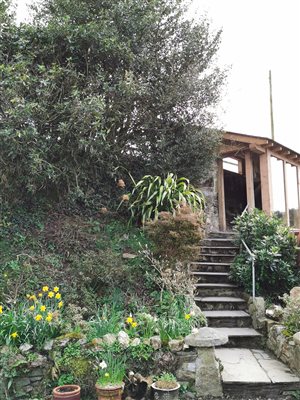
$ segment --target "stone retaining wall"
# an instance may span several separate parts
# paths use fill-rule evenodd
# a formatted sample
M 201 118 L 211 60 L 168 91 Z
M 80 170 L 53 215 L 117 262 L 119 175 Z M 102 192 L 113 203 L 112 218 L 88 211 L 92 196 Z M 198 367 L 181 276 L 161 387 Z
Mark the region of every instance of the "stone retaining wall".
M 296 333 L 292 337 L 288 337 L 284 335 L 285 327 L 281 325 L 275 324 L 269 324 L 268 335 L 267 346 L 270 350 L 274 352 L 277 357 L 290 367 L 296 374 L 300 375 L 300 332 Z

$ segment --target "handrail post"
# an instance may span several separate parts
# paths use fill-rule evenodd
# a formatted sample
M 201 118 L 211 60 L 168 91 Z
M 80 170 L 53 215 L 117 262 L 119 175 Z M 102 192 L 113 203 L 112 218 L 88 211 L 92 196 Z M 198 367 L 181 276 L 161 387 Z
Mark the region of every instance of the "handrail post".
M 256 258 L 252 257 L 252 295 L 254 301 L 255 298 L 255 259 Z

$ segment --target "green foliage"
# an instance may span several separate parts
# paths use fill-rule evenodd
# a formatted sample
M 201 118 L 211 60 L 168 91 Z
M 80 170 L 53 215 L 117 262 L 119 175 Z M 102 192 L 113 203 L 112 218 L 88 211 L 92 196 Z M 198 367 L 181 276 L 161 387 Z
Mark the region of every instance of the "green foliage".
M 125 356 L 117 355 L 112 353 L 108 351 L 108 352 L 101 354 L 102 358 L 99 361 L 97 366 L 98 368 L 98 377 L 97 382 L 100 386 L 104 387 L 112 385 L 122 385 L 126 370 L 126 360 Z
M 298 298 L 293 298 L 291 297 L 286 294 L 283 296 L 283 300 L 285 304 L 285 307 L 283 311 L 283 323 L 286 328 L 287 334 L 290 336 L 300 331 L 300 299 Z
M 48 196 L 48 202 L 57 200 L 66 196 L 84 203 L 92 192 L 100 193 L 103 200 L 108 201 L 118 175 L 116 171 L 119 166 L 125 167 L 138 179 L 147 173 L 160 174 L 168 170 L 199 180 L 208 178 L 220 136 L 215 130 L 206 129 L 213 126 L 214 116 L 212 110 L 218 101 L 225 74 L 213 63 L 220 41 L 220 32 L 212 34 L 207 20 L 190 21 L 184 16 L 184 0 L 153 0 L 145 2 L 126 0 L 91 2 L 87 0 L 43 0 L 34 22 L 17 25 L 11 21 L 1 27 L 0 56 L 0 86 L 1 98 L 0 121 L 1 168 L 0 191 L 2 197 L 10 201 L 35 199 L 39 194 Z
M 203 213 L 193 212 L 190 207 L 185 206 L 176 210 L 174 214 L 163 212 L 159 213 L 157 220 L 147 223 L 146 228 L 146 232 L 154 245 L 155 256 L 178 262 L 187 262 L 198 256 L 198 245 L 204 234 L 204 222 Z
M 122 329 L 123 311 L 121 311 L 116 307 L 114 303 L 110 304 L 105 304 L 92 319 L 89 324 L 89 334 L 90 338 L 102 338 L 106 334 L 110 333 L 112 334 L 116 334 Z
M 139 182 L 135 183 L 134 187 L 129 197 L 129 208 L 133 220 L 141 220 L 143 224 L 152 219 L 157 220 L 160 211 L 174 212 L 182 205 L 187 205 L 194 211 L 199 211 L 203 209 L 204 205 L 204 197 L 202 193 L 190 184 L 189 180 L 185 178 L 176 178 L 178 177 L 170 172 L 165 178 L 158 176 L 145 175 Z
M 290 233 L 289 229 L 277 218 L 268 216 L 261 211 L 255 210 L 236 218 L 234 224 L 234 229 L 238 234 L 238 244 L 241 244 L 242 238 L 255 255 L 256 291 L 257 295 L 275 298 L 290 290 L 296 283 L 299 279 L 296 268 L 296 241 L 294 235 Z M 244 287 L 250 294 L 252 289 L 252 276 L 251 259 L 243 246 L 242 251 L 235 259 L 231 269 L 231 275 L 233 280 Z

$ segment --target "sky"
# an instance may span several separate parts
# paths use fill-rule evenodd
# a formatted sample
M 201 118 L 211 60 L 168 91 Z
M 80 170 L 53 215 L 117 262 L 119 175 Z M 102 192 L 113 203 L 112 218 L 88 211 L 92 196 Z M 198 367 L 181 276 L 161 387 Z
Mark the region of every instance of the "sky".
M 189 10 L 189 15 L 196 19 L 205 16 L 211 21 L 211 26 L 213 30 L 223 29 L 222 42 L 220 47 L 218 64 L 230 67 L 227 85 L 220 105 L 217 111 L 219 116 L 220 126 L 229 131 L 260 136 L 271 137 L 269 86 L 269 70 L 272 70 L 273 103 L 275 134 L 275 140 L 288 147 L 300 153 L 300 0 L 193 0 Z M 18 6 L 17 13 L 18 20 L 22 21 L 27 17 L 26 4 L 35 0 L 15 0 Z

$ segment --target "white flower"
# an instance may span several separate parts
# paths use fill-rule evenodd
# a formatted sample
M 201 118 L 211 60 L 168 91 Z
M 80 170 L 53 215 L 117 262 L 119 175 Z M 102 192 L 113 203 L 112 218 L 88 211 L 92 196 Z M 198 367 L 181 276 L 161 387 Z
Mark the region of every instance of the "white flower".
M 105 361 L 102 361 L 99 365 L 100 368 L 103 369 L 107 368 L 107 365 Z
M 195 316 L 195 311 L 191 310 L 193 311 L 190 311 L 190 314 L 189 312 L 190 316 Z

